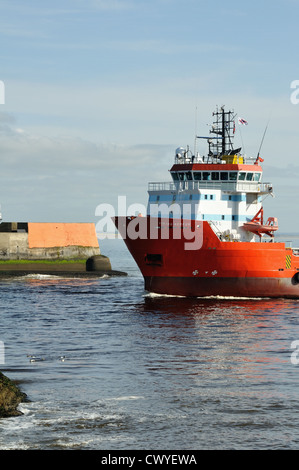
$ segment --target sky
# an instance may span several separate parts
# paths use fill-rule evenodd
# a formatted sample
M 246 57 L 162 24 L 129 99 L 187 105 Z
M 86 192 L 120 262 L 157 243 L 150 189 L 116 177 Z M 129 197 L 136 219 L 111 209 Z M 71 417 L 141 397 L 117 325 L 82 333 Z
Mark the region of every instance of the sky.
M 38 0 L 0 0 L 0 146 L 1 172 L 0 199 L 3 221 L 97 222 L 96 209 L 99 204 L 109 204 L 118 213 L 118 196 L 126 197 L 127 206 L 136 203 L 147 205 L 147 186 L 150 181 L 170 181 L 169 170 L 173 164 L 175 149 L 180 146 L 194 148 L 195 135 L 206 133 L 216 106 L 224 105 L 249 122 L 236 133 L 236 144 L 241 143 L 247 156 L 256 156 L 267 124 L 268 126 L 261 152 L 263 159 L 264 181 L 273 183 L 275 196 L 264 201 L 265 217 L 276 215 L 281 232 L 299 232 L 299 131 L 299 97 L 298 34 L 299 0 L 206 1 L 196 0 Z M 203 153 L 207 150 L 201 140 L 198 150 Z

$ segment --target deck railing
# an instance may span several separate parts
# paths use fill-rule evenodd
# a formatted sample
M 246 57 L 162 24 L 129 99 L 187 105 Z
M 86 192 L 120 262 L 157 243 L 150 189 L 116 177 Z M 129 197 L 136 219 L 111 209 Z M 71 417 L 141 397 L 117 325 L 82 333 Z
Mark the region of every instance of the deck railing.
M 264 194 L 272 192 L 272 184 L 270 183 L 244 182 L 243 181 L 239 182 L 234 181 L 230 182 L 222 181 L 180 181 L 176 183 L 170 182 L 150 182 L 148 186 L 148 191 L 152 192 L 171 191 L 169 192 L 185 191 L 207 189 L 220 189 L 224 191 L 235 192 L 243 192 L 260 193 Z

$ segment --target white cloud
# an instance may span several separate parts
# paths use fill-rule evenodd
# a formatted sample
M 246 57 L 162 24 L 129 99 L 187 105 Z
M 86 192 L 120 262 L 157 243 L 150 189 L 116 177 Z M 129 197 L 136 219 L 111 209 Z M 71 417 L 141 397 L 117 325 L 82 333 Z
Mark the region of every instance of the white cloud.
M 155 145 L 132 145 L 132 146 L 116 144 L 99 144 L 78 137 L 66 136 L 47 137 L 49 136 L 31 134 L 17 127 L 13 127 L 11 118 L 7 115 L 7 124 L 3 118 L 0 126 L 2 161 L 2 171 L 10 170 L 15 171 L 16 167 L 24 174 L 28 172 L 38 174 L 44 171 L 56 173 L 62 170 L 67 170 L 72 169 L 73 171 L 88 170 L 115 170 L 130 167 L 133 174 L 136 168 L 144 167 L 151 164 L 152 160 L 157 157 L 163 146 Z
M 99 144 L 79 138 L 69 137 L 34 135 L 16 127 L 11 117 L 2 113 L 0 124 L 2 164 L 1 204 L 5 220 L 66 221 L 93 221 L 95 207 L 102 202 L 116 204 L 118 195 L 127 195 L 129 203 L 141 202 L 146 205 L 147 177 L 151 180 L 160 179 L 161 164 L 167 169 L 169 148 L 165 146 L 151 145 L 140 145 L 130 146 L 115 144 Z

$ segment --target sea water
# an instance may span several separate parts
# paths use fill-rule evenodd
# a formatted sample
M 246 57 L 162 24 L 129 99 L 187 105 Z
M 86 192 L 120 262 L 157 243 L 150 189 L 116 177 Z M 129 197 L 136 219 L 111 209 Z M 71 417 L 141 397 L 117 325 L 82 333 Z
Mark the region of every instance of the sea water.
M 24 415 L 0 420 L 0 449 L 51 450 L 63 449 L 94 450 L 166 449 L 170 450 L 231 449 L 298 449 L 299 403 L 299 300 L 223 298 L 193 299 L 148 294 L 144 289 L 142 277 L 122 240 L 101 240 L 102 253 L 110 257 L 113 268 L 128 272 L 128 277 L 77 278 L 41 275 L 0 278 L 1 313 L 0 318 L 0 337 L 5 360 L 0 369 L 6 375 L 17 382 L 31 401 L 18 406 Z

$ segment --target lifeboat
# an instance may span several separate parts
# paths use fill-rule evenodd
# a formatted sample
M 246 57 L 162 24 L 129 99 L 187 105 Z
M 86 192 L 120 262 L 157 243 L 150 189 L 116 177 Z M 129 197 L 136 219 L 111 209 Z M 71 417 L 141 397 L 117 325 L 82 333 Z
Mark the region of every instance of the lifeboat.
M 251 232 L 257 235 L 261 238 L 264 233 L 272 238 L 274 237 L 274 232 L 278 230 L 278 223 L 277 218 L 273 217 L 269 217 L 264 225 L 263 220 L 263 208 L 261 208 L 255 216 L 254 216 L 252 220 L 243 224 L 243 229 Z

